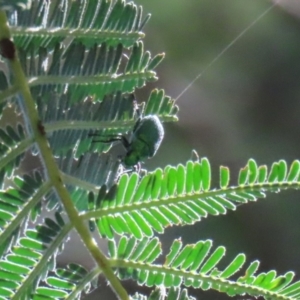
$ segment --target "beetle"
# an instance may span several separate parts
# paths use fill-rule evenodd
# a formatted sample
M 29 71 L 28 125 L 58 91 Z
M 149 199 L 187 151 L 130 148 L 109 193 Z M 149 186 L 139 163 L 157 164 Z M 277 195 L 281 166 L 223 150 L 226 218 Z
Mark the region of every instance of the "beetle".
M 125 135 L 121 135 L 109 136 L 108 140 L 99 139 L 97 140 L 93 140 L 93 142 L 101 142 L 106 143 L 117 142 L 121 142 L 125 149 L 126 153 L 122 160 L 122 162 L 126 168 L 134 169 L 137 165 L 140 170 L 140 163 L 146 159 L 154 156 L 160 146 L 164 136 L 164 129 L 160 120 L 156 115 L 149 115 L 144 117 L 139 117 L 133 129 L 130 139 L 127 139 Z M 99 134 L 91 134 L 88 136 L 99 136 Z

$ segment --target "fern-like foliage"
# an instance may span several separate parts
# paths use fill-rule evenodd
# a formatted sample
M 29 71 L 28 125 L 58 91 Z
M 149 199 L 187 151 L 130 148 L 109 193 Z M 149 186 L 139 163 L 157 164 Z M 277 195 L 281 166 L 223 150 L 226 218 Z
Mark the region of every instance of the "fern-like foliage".
M 252 158 L 245 167 L 241 169 L 237 186 L 229 186 L 229 169 L 225 167 L 220 167 L 220 188 L 211 190 L 211 168 L 208 160 L 204 158 L 199 161 L 188 161 L 185 166 L 180 164 L 176 167 L 167 166 L 164 170 L 159 169 L 147 174 L 141 180 L 137 173 L 122 175 L 119 181 L 118 190 L 114 199 L 106 200 L 100 191 L 98 196 L 94 194 L 90 196 L 94 203 L 94 210 L 85 212 L 81 216 L 87 219 L 92 217 L 97 219 L 99 231 L 102 236 L 108 238 L 114 238 L 115 233 L 120 234 L 129 234 L 138 239 L 145 237 L 152 237 L 154 232 L 163 233 L 165 228 L 174 225 L 185 225 L 192 224 L 210 215 L 226 214 L 228 210 L 235 210 L 237 205 L 251 201 L 256 201 L 260 198 L 265 198 L 267 192 L 277 192 L 283 189 L 290 188 L 299 189 L 300 164 L 298 160 L 293 162 L 289 169 L 285 161 L 275 162 L 268 173 L 266 165 L 258 166 Z
M 32 1 L 30 11 L 24 10 L 22 6 L 16 11 L 12 11 L 8 17 L 12 27 L 11 31 L 15 38 L 16 43 L 18 47 L 25 48 L 31 44 L 39 46 L 53 47 L 67 38 L 74 38 L 77 42 L 81 42 L 88 46 L 105 42 L 106 43 L 114 46 L 120 43 L 126 47 L 130 47 L 138 40 L 144 36 L 142 30 L 150 15 L 145 16 L 144 18 L 142 8 L 131 2 L 127 3 L 123 0 L 116 1 L 112 2 L 107 0 L 98 2 L 81 0 L 79 1 L 70 1 L 66 0 L 53 2 L 49 1 L 38 0 Z M 25 0 L 16 2 L 25 2 L 29 3 L 30 1 Z M 9 3 L 12 1 L 5 1 Z
M 230 296 L 240 295 L 246 292 L 253 296 L 258 296 L 263 295 L 267 298 L 274 299 L 289 299 L 297 296 L 300 280 L 291 284 L 294 276 L 293 272 L 289 272 L 283 275 L 277 276 L 276 271 L 272 270 L 267 273 L 256 274 L 259 265 L 259 261 L 254 261 L 247 266 L 244 271 L 240 271 L 244 267 L 246 258 L 244 254 L 239 254 L 222 270 L 218 269 L 218 265 L 225 254 L 225 247 L 220 246 L 212 251 L 212 240 L 200 241 L 196 244 L 185 245 L 182 249 L 182 242 L 176 239 L 171 246 L 170 252 L 166 255 L 164 265 L 152 264 L 161 255 L 162 249 L 158 238 L 150 239 L 145 238 L 138 242 L 135 238 L 127 238 L 123 236 L 120 240 L 118 246 L 113 242 L 110 244 L 111 264 L 119 267 L 118 271 L 121 278 L 133 278 L 141 284 L 145 284 L 148 286 L 158 286 L 162 285 L 168 288 L 183 285 L 206 290 L 213 289 L 226 293 Z M 234 280 L 230 280 L 234 275 L 238 275 Z
M 144 49 L 142 29 L 150 16 L 143 16 L 142 8 L 131 2 L 124 1 L 62 0 L 55 1 L 1 0 L 0 5 L 0 112 L 3 117 L 8 107 L 13 108 L 16 114 L 22 116 L 22 121 L 13 121 L 0 130 L 0 299 L 46 299 L 78 299 L 98 286 L 98 277 L 103 274 L 119 298 L 141 300 L 172 299 L 193 300 L 186 287 L 216 290 L 231 296 L 247 294 L 254 297 L 262 296 L 268 299 L 299 299 L 299 281 L 293 282 L 294 273 L 290 272 L 278 277 L 274 269 L 267 273 L 258 273 L 259 261 L 246 264 L 245 254 L 238 254 L 225 268 L 218 265 L 225 254 L 225 247 L 219 246 L 212 250 L 212 241 L 199 241 L 195 244 L 183 246 L 180 240 L 174 241 L 162 264 L 157 261 L 162 255 L 162 243 L 155 233 L 163 233 L 168 226 L 193 224 L 203 218 L 225 214 L 243 204 L 263 198 L 270 192 L 299 188 L 300 162 L 296 160 L 288 167 L 285 161 L 274 162 L 269 171 L 265 165 L 260 166 L 252 159 L 241 169 L 237 184 L 231 186 L 229 168 L 221 166 L 219 187 L 211 188 L 211 168 L 207 158 L 191 160 L 184 165 L 160 167 L 153 172 L 124 170 L 122 160 L 109 154 L 111 143 L 94 143 L 92 136 L 96 134 L 104 138 L 132 133 L 138 121 L 137 106 L 144 109 L 141 117 L 156 115 L 161 122 L 176 121 L 178 108 L 174 101 L 161 90 L 153 89 L 145 103 L 137 104 L 133 92 L 156 78 L 155 69 L 165 54 L 152 55 Z M 71 230 L 76 230 L 95 263 L 92 270 L 73 262 L 64 267 L 57 266 L 57 257 L 64 248 Z M 149 296 L 140 294 L 128 295 L 121 281 L 130 277 L 140 284 L 154 288 Z M 108 242 L 109 255 L 105 255 L 92 237 L 96 234 Z M 24 162 L 29 155 L 38 161 L 32 169 L 26 171 Z M 145 138 L 140 136 L 134 132 L 133 139 Z M 52 212 L 45 218 L 44 211 Z

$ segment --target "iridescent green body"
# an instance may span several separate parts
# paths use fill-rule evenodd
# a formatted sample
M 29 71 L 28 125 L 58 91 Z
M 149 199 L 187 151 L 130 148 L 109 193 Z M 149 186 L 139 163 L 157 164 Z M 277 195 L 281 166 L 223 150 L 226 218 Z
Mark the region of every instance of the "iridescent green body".
M 151 115 L 144 117 L 140 117 L 137 121 L 133 129 L 131 136 L 129 140 L 123 135 L 109 136 L 109 139 L 102 139 L 102 138 L 92 141 L 95 142 L 111 143 L 114 142 L 121 142 L 126 149 L 126 153 L 122 160 L 124 166 L 129 168 L 133 168 L 137 165 L 139 166 L 140 162 L 146 159 L 154 156 L 160 145 L 164 136 L 164 129 L 159 119 L 156 115 Z M 89 136 L 100 136 L 97 134 L 89 134 Z
M 136 165 L 141 161 L 154 156 L 160 145 L 164 136 L 164 129 L 158 117 L 154 115 L 150 115 L 143 118 L 140 118 L 135 125 L 132 135 L 131 140 L 125 144 L 123 143 L 127 151 L 127 152 L 123 160 L 124 165 L 127 167 L 132 167 Z

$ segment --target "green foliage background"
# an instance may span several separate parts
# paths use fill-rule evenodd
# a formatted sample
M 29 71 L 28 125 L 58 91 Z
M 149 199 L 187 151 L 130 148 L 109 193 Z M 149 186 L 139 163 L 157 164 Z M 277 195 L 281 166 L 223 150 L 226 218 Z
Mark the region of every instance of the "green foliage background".
M 300 75 L 299 55 L 300 51 L 300 19 L 279 7 L 275 7 L 252 28 L 179 99 L 179 123 L 165 125 L 166 135 L 163 145 L 156 156 L 145 164 L 151 168 L 171 163 L 183 162 L 190 157 L 190 149 L 194 147 L 202 156 L 208 156 L 216 169 L 219 164 L 225 164 L 237 170 L 250 156 L 262 163 L 269 163 L 283 157 L 289 161 L 299 156 L 300 150 Z M 147 35 L 145 45 L 154 52 L 165 51 L 167 55 L 158 69 L 159 81 L 153 85 L 165 88 L 168 94 L 176 97 L 196 75 L 202 70 L 245 28 L 273 3 L 269 1 L 255 0 L 204 0 L 200 1 L 164 0 L 137 0 L 152 16 L 145 30 Z M 226 244 L 228 253 L 243 251 L 252 259 L 260 258 L 264 270 L 269 270 L 275 264 L 279 272 L 293 270 L 300 275 L 300 265 L 298 257 L 300 252 L 300 240 L 299 219 L 300 205 L 298 191 L 290 191 L 280 195 L 272 194 L 267 199 L 240 207 L 237 211 L 218 218 L 209 218 L 196 224 L 197 230 L 192 230 L 188 227 L 166 229 L 165 239 L 170 242 L 174 237 L 181 235 L 184 242 L 195 242 L 199 237 L 211 238 L 219 244 Z M 211 299 L 227 299 L 227 296 L 211 293 Z M 198 297 L 210 298 L 207 292 L 204 296 L 200 290 Z M 169 148 L 176 149 L 170 157 Z M 151 84 L 145 87 L 151 89 Z
M 299 157 L 299 81 L 299 68 L 297 62 L 300 45 L 299 21 L 279 8 L 275 8 L 257 24 L 214 65 L 203 76 L 178 102 L 181 108 L 179 125 L 166 125 L 166 138 L 162 147 L 155 158 L 145 165 L 151 168 L 184 162 L 190 157 L 190 148 L 196 148 L 201 156 L 207 156 L 213 163 L 213 171 L 217 171 L 219 164 L 228 165 L 234 170 L 245 164 L 249 157 L 253 157 L 260 163 L 270 163 L 281 158 L 286 159 L 289 163 L 293 159 Z M 153 18 L 146 28 L 147 38 L 145 42 L 147 47 L 155 53 L 163 51 L 167 52 L 167 58 L 158 71 L 161 81 L 148 86 L 148 90 L 155 86 L 166 88 L 167 93 L 176 97 L 189 82 L 218 55 L 224 47 L 271 4 L 267 2 L 227 0 L 185 2 L 184 1 L 136 1 L 144 5 L 144 9 L 153 13 Z M 299 240 L 298 195 L 291 192 L 272 197 L 240 207 L 237 213 L 229 213 L 225 216 L 203 220 L 192 229 L 188 226 L 182 229 L 177 227 L 167 229 L 164 238 L 164 245 L 167 249 L 174 237 L 182 236 L 184 244 L 208 238 L 213 239 L 215 244 L 225 244 L 228 248 L 229 258 L 239 252 L 245 252 L 250 260 L 259 258 L 263 263 L 261 271 L 276 268 L 279 274 L 291 269 L 300 274 L 300 268 L 297 264 L 300 247 Z M 137 92 L 139 99 L 145 99 L 143 92 Z M 64 253 L 75 253 L 76 244 L 71 246 L 72 251 Z M 220 295 L 216 296 L 212 293 L 213 299 L 225 298 Z M 88 260 L 84 257 L 82 263 L 88 266 Z M 62 255 L 60 263 L 67 263 Z M 88 298 L 98 297 L 96 292 Z M 74 257 L 68 256 L 69 260 L 74 261 Z M 175 155 L 170 156 L 170 148 Z
M 166 125 L 166 139 L 157 156 L 149 162 L 156 166 L 171 162 L 185 161 L 190 155 L 190 149 L 195 148 L 201 155 L 209 157 L 214 165 L 225 164 L 238 169 L 250 156 L 262 163 L 269 163 L 275 159 L 283 157 L 290 161 L 300 153 L 300 89 L 299 85 L 300 19 L 277 6 L 261 20 L 242 38 L 215 64 L 179 99 L 180 111 L 179 115 L 180 121 L 176 124 Z M 259 15 L 271 5 L 270 1 L 213 0 L 191 1 L 172 0 L 160 1 L 139 0 L 146 10 L 152 13 L 151 21 L 146 28 L 147 37 L 146 44 L 152 49 L 166 52 L 166 57 L 163 63 L 158 69 L 159 77 L 159 86 L 164 86 L 169 94 L 176 97 L 193 78 L 210 63 L 221 50 Z M 299 196 L 297 192 L 287 192 L 280 195 L 271 194 L 267 199 L 241 207 L 234 213 L 221 217 L 204 220 L 197 224 L 197 230 L 193 231 L 188 227 L 170 229 L 166 232 L 170 239 L 184 232 L 182 240 L 195 241 L 199 237 L 212 238 L 219 243 L 228 245 L 228 252 L 245 251 L 252 259 L 260 258 L 266 271 L 275 263 L 279 271 L 294 270 L 299 274 L 300 264 L 298 259 L 300 248 L 299 214 L 300 210 Z M 172 156 L 168 155 L 168 147 L 176 147 L 177 151 Z M 212 295 L 213 299 L 223 299 L 220 295 Z

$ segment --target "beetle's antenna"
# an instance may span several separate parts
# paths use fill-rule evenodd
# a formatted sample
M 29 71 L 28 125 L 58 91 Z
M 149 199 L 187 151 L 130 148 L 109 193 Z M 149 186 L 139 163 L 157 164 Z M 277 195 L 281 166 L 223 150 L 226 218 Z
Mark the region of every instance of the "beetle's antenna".
M 277 6 L 280 1 L 281 0 L 277 0 L 279 1 L 276 1 L 261 14 L 252 22 L 242 31 L 224 48 L 223 49 L 200 73 L 189 83 L 175 99 L 177 101 L 186 91 L 190 89 L 193 84 L 204 74 L 206 73 L 208 69 L 218 61 L 235 43 L 239 40 L 257 23 L 266 15 L 276 6 Z

